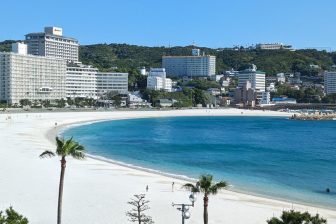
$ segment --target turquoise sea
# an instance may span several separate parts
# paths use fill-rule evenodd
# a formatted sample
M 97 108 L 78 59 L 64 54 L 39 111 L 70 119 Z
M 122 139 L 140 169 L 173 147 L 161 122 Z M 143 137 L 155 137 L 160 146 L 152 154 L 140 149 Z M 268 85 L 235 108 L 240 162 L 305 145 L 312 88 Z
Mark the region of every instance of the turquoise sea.
M 99 156 L 146 168 L 154 169 L 164 172 L 196 178 L 201 174 L 208 173 L 213 174 L 217 180 L 223 179 L 232 184 L 231 189 L 296 202 L 306 203 L 336 209 L 336 121 L 295 121 L 280 117 L 170 117 L 166 118 L 154 118 L 121 120 L 101 122 L 74 127 L 64 131 L 62 135 L 66 137 L 72 136 L 82 144 L 86 146 L 88 153 Z M 331 193 L 325 193 L 326 188 L 331 188 Z

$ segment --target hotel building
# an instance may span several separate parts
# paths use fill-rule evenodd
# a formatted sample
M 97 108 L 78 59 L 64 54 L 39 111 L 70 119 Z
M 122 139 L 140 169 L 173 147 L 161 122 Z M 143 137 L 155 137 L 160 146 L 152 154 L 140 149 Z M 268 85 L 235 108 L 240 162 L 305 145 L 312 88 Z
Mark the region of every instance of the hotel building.
M 147 78 L 147 87 L 148 89 L 157 90 L 163 90 L 169 92 L 173 91 L 172 90 L 172 80 L 168 78 L 166 78 L 166 73 L 165 68 L 151 68 L 149 74 Z
M 79 45 L 77 40 L 73 38 L 67 37 L 62 36 L 62 28 L 56 27 L 45 27 L 43 32 L 34 33 L 30 33 L 25 35 L 25 42 L 28 46 L 28 54 L 43 56 L 62 58 L 70 61 L 77 62 L 78 60 Z
M 112 92 L 116 92 L 120 94 L 127 94 L 128 92 L 128 73 L 107 72 L 98 72 L 96 75 L 96 81 L 97 87 L 96 85 L 97 91 L 97 96 L 99 96 L 105 93 Z
M 251 88 L 252 88 L 257 92 L 265 92 L 265 72 L 257 71 L 257 67 L 254 65 L 252 65 L 252 68 L 246 69 L 242 71 L 239 71 L 238 78 L 238 87 L 243 87 L 246 82 L 249 81 L 251 84 Z
M 82 63 L 70 63 L 72 64 L 68 64 L 66 74 L 66 93 L 67 97 L 74 98 L 78 97 L 81 98 L 96 98 L 97 86 L 97 82 L 96 77 L 98 70 L 98 69 L 91 66 L 80 64 Z
M 336 93 L 336 71 L 329 71 L 324 73 L 324 85 L 325 93 L 328 95 L 334 93 Z
M 0 101 L 1 101 L 11 104 L 19 104 L 21 99 L 27 99 L 31 101 L 40 100 L 48 100 L 52 101 L 58 99 L 66 98 L 65 84 L 66 70 L 66 61 L 63 59 L 52 57 L 47 57 L 31 55 L 27 55 L 27 45 L 20 43 L 16 43 L 12 45 L 12 52 L 0 52 Z
M 162 67 L 165 68 L 166 72 L 168 76 L 177 76 L 181 77 L 185 76 L 190 77 L 209 77 L 216 74 L 216 57 L 208 55 L 201 56 L 198 49 L 193 49 L 192 56 L 162 56 Z

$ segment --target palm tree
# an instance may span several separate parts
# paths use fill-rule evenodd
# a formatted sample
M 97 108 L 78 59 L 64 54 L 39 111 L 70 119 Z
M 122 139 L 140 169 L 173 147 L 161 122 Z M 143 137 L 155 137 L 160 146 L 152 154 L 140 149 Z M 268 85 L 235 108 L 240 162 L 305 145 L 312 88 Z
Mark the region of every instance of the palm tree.
M 228 186 L 227 182 L 223 181 L 221 181 L 217 183 L 213 183 L 213 176 L 208 174 L 206 175 L 201 175 L 198 182 L 197 181 L 196 185 L 189 183 L 185 184 L 183 187 L 189 190 L 194 193 L 200 192 L 204 193 L 204 197 L 203 199 L 204 205 L 204 209 L 203 216 L 204 224 L 208 224 L 208 196 L 211 194 L 216 195 L 219 189 L 220 190 L 227 187 Z
M 56 153 L 50 151 L 46 151 L 41 154 L 39 158 L 51 157 L 57 155 L 61 157 L 61 170 L 59 186 L 58 204 L 57 223 L 57 224 L 61 224 L 62 206 L 63 189 L 64 181 L 64 177 L 66 165 L 66 156 L 70 156 L 76 159 L 84 159 L 85 157 L 84 151 L 84 147 L 77 142 L 75 141 L 71 138 L 67 140 L 61 139 L 57 137 L 56 138 L 56 143 L 57 147 L 56 149 Z

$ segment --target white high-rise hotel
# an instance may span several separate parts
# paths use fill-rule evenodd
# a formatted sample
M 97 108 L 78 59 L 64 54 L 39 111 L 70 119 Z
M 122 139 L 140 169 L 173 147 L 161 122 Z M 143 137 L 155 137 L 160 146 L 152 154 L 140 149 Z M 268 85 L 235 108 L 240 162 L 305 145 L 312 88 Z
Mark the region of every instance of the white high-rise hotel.
M 162 56 L 162 67 L 165 68 L 166 72 L 168 76 L 177 76 L 184 77 L 182 76 L 193 77 L 208 77 L 216 74 L 216 56 L 205 55 L 201 56 L 199 49 L 192 49 L 192 56 Z
M 63 58 L 69 61 L 77 62 L 78 60 L 79 45 L 77 39 L 62 36 L 62 28 L 56 27 L 45 27 L 44 32 L 32 33 L 25 35 L 26 39 L 25 41 L 28 46 L 28 54 L 43 56 L 47 56 L 54 57 Z
M 11 104 L 19 104 L 21 99 L 28 99 L 32 101 L 37 100 L 54 100 L 64 98 L 66 97 L 65 90 L 66 60 L 59 58 L 47 57 L 31 55 L 27 55 L 27 45 L 20 43 L 15 43 L 12 47 L 12 52 L 0 52 L 0 101 L 1 101 Z
M 128 90 L 128 73 L 117 73 L 113 72 L 105 73 L 99 73 L 98 69 L 91 66 L 81 64 L 78 60 L 78 49 L 79 47 L 77 39 L 62 37 L 62 28 L 52 27 L 46 27 L 44 33 L 32 33 L 26 35 L 26 44 L 20 43 L 13 44 L 11 53 L 5 52 L 0 52 L 0 100 L 12 104 L 18 104 L 21 99 L 27 99 L 31 101 L 38 100 L 49 100 L 51 101 L 68 97 L 95 98 L 99 97 L 102 93 L 106 93 L 110 91 L 115 91 L 122 94 L 126 94 Z

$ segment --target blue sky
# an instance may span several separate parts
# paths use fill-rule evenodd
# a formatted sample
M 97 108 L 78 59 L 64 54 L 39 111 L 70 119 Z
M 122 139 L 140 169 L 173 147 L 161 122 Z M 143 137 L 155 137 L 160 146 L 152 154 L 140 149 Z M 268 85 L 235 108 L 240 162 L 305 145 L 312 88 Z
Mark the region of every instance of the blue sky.
M 291 44 L 296 48 L 327 48 L 336 49 L 336 20 L 335 16 L 336 0 L 330 0 L 118 0 L 81 0 L 59 0 L 55 1 L 29 0 L 7 0 L 0 3 L 0 41 L 7 39 L 23 39 L 25 33 L 42 31 L 44 26 L 58 26 L 63 27 L 63 35 L 77 38 L 81 44 L 106 43 L 124 43 L 151 46 L 188 45 L 194 42 L 199 46 L 214 47 L 230 47 L 234 45 L 249 45 L 261 42 L 281 42 Z

